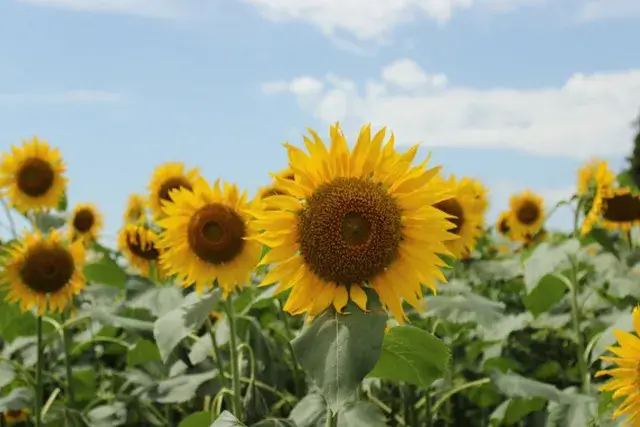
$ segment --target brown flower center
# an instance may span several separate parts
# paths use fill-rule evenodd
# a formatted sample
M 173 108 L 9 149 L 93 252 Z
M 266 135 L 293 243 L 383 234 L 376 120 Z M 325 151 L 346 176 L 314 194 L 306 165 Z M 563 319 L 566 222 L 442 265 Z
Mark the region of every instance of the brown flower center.
M 158 193 L 158 197 L 162 200 L 171 201 L 170 192 L 175 189 L 185 188 L 192 191 L 192 186 L 189 180 L 185 177 L 179 176 L 181 177 L 173 177 L 166 180 L 160 187 Z
M 539 207 L 537 204 L 531 201 L 525 201 L 519 209 L 516 214 L 516 216 L 519 222 L 525 225 L 531 225 L 535 223 L 539 218 L 541 214 Z
M 33 157 L 25 160 L 17 173 L 17 185 L 20 191 L 31 197 L 37 197 L 42 196 L 50 190 L 54 182 L 54 170 L 48 162 L 39 158 Z
M 137 257 L 143 259 L 147 261 L 156 261 L 159 257 L 159 252 L 155 245 L 152 241 L 144 241 L 141 237 L 140 232 L 137 231 L 127 236 L 127 245 L 132 254 Z
M 93 212 L 89 209 L 80 209 L 75 213 L 73 221 L 73 225 L 76 230 L 81 233 L 85 233 L 90 231 L 95 222 L 95 217 Z
M 505 218 L 503 218 L 500 222 L 498 228 L 500 233 L 505 234 L 509 233 L 510 229 L 510 227 L 507 219 Z
M 69 282 L 73 276 L 75 269 L 75 264 L 71 253 L 63 246 L 59 244 L 50 245 L 50 244 L 41 243 L 30 249 L 26 256 L 20 272 L 21 279 L 25 285 L 35 292 L 42 294 L 49 293 L 54 293 L 65 287 Z
M 217 203 L 204 206 L 191 217 L 188 227 L 188 242 L 191 249 L 201 260 L 211 264 L 218 265 L 231 261 L 240 254 L 244 246 L 244 238 L 246 234 L 245 223 L 236 211 L 222 204 Z
M 298 232 L 301 253 L 310 269 L 319 277 L 325 281 L 345 285 L 369 281 L 382 272 L 395 260 L 402 237 L 401 230 L 401 212 L 396 202 L 382 187 L 371 182 L 356 178 L 338 178 L 319 187 L 307 201 L 306 207 L 301 211 Z
M 455 234 L 459 234 L 464 223 L 464 211 L 459 201 L 455 198 L 451 198 L 442 201 L 435 204 L 434 207 L 446 213 L 455 216 L 452 218 L 448 218 L 448 221 L 452 222 L 455 226 L 454 228 L 448 231 Z
M 640 220 L 640 197 L 632 194 L 625 194 L 621 195 L 617 195 L 611 198 L 604 199 L 604 205 L 603 218 L 609 221 L 622 223 L 627 222 L 631 222 L 635 220 Z

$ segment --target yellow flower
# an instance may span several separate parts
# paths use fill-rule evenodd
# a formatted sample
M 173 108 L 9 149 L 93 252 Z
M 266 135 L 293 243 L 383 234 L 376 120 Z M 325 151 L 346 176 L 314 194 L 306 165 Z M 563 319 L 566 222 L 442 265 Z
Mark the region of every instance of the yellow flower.
M 141 224 L 127 224 L 121 230 L 118 237 L 118 248 L 124 255 L 132 267 L 138 270 L 142 276 L 152 278 L 152 265 L 156 268 L 157 279 L 162 279 L 166 276 L 158 264 L 160 253 L 157 247 L 157 243 L 159 238 L 157 233 L 145 225 Z
M 450 197 L 446 189 L 427 186 L 440 168 L 426 169 L 427 161 L 412 167 L 418 145 L 401 155 L 394 150 L 394 135 L 383 146 L 386 130 L 382 129 L 372 137 L 369 125 L 363 127 L 354 149 L 350 150 L 338 124 L 330 127 L 331 144 L 328 148 L 314 130 L 308 129 L 313 139 L 303 138 L 309 154 L 286 143 L 290 165 L 295 175 L 294 181 L 277 178 L 276 182 L 285 188 L 288 194 L 264 198 L 265 209 L 257 213 L 256 229 L 263 230 L 253 237 L 271 249 L 261 261 L 261 265 L 276 264 L 265 277 L 260 287 L 279 282 L 276 293 L 291 289 L 284 309 L 294 315 L 306 313 L 316 316 L 332 305 L 338 312 L 342 311 L 350 299 L 363 310 L 367 309 L 367 295 L 363 287 L 376 292 L 382 304 L 402 323 L 405 319 L 402 298 L 417 309 L 422 295 L 421 283 L 435 290 L 435 279 L 446 281 L 439 268 L 446 265 L 436 254 L 452 255 L 444 243 L 458 237 L 447 230 L 456 226 L 447 220 L 448 215 L 433 206 L 437 203 Z
M 604 228 L 610 230 L 616 230 L 629 231 L 634 225 L 640 225 L 640 195 L 634 194 L 627 188 L 619 188 L 606 191 L 599 191 L 596 195 L 591 208 L 585 219 L 581 228 L 581 233 L 586 234 L 598 223 Z
M 161 250 L 160 263 L 168 273 L 177 275 L 185 288 L 195 283 L 197 292 L 202 292 L 204 288 L 212 286 L 216 279 L 225 296 L 247 283 L 261 256 L 262 246 L 255 241 L 244 240 L 253 231 L 251 218 L 248 212 L 251 205 L 247 202 L 247 192 L 240 194 L 236 185 L 224 182 L 222 190 L 218 179 L 212 187 L 201 177 L 194 183 L 193 192 L 184 189 L 171 192 L 172 201 L 164 204 L 163 211 L 165 215 L 157 224 L 166 230 L 161 234 L 157 247 Z
M 159 218 L 163 216 L 162 205 L 163 201 L 171 201 L 170 192 L 175 189 L 184 188 L 190 190 L 192 189 L 195 181 L 199 176 L 199 170 L 196 168 L 186 171 L 183 163 L 177 162 L 169 162 L 163 164 L 156 168 L 153 175 L 149 186 L 150 192 L 149 200 L 150 208 L 155 218 Z
M 295 180 L 295 177 L 291 169 L 288 168 L 281 171 L 275 176 L 276 180 L 270 186 L 264 187 L 259 191 L 257 198 L 261 200 L 267 197 L 278 195 L 286 195 L 286 190 L 283 186 L 278 183 L 278 179 Z
M 510 237 L 515 240 L 520 241 L 526 240 L 526 234 L 532 235 L 541 228 L 544 218 L 544 202 L 541 197 L 528 190 L 522 193 L 512 196 L 510 200 L 509 222 L 510 228 Z
M 28 421 L 28 409 L 21 409 L 19 410 L 10 410 L 6 411 L 2 414 L 4 418 L 9 425 Z
M 138 194 L 131 194 L 128 199 L 127 206 L 125 210 L 124 217 L 124 222 L 126 223 L 145 222 L 147 214 L 146 212 L 147 202 L 145 196 Z
M 615 174 L 608 168 L 608 162 L 598 159 L 594 159 L 581 167 L 578 172 L 578 195 L 586 195 L 595 188 L 609 188 L 613 186 L 616 179 Z
M 599 377 L 606 375 L 612 377 L 599 390 L 613 392 L 613 399 L 625 397 L 624 401 L 617 407 L 613 414 L 613 419 L 623 416 L 628 416 L 624 425 L 637 426 L 640 422 L 640 337 L 640 310 L 637 306 L 633 311 L 633 323 L 635 334 L 620 330 L 614 330 L 619 346 L 611 346 L 606 349 L 618 357 L 602 356 L 600 360 L 617 365 L 617 367 L 598 371 L 594 376 Z
M 61 312 L 72 302 L 73 296 L 79 294 L 85 285 L 83 271 L 85 259 L 84 247 L 79 240 L 67 246 L 63 241 L 61 236 L 57 230 L 53 230 L 48 236 L 43 236 L 40 232 L 28 233 L 20 240 L 16 242 L 7 249 L 9 257 L 5 259 L 4 284 L 8 291 L 6 298 L 10 302 L 19 303 L 22 310 L 26 311 L 35 307 L 40 315 L 48 309 Z
M 454 223 L 455 227 L 448 231 L 460 237 L 458 239 L 446 241 L 446 246 L 456 258 L 462 258 L 467 256 L 474 249 L 482 230 L 483 221 L 482 210 L 478 206 L 477 193 L 473 181 L 466 179 L 458 180 L 452 174 L 447 182 L 437 175 L 432 181 L 431 185 L 435 188 L 448 188 L 452 197 L 434 204 L 434 207 L 442 211 L 451 216 L 450 221 Z
M 21 212 L 57 207 L 65 192 L 67 179 L 64 175 L 66 169 L 58 149 L 52 148 L 46 142 L 34 137 L 29 141 L 23 141 L 22 147 L 11 146 L 11 153 L 3 153 L 0 163 L 0 188 L 8 198 L 11 205 Z
M 98 234 L 101 230 L 103 226 L 103 220 L 102 216 L 98 211 L 95 205 L 91 204 L 78 204 L 73 211 L 70 221 L 70 235 L 73 240 L 80 239 L 86 242 L 93 241 L 97 239 Z
M 486 187 L 482 183 L 482 182 L 476 179 L 471 179 L 467 178 L 470 182 L 471 187 L 476 199 L 476 208 L 480 215 L 484 217 L 487 211 L 489 205 L 488 200 L 488 191 Z
M 510 233 L 510 217 L 511 215 L 509 211 L 504 211 L 499 214 L 498 219 L 496 223 L 496 229 L 501 235 L 508 236 Z

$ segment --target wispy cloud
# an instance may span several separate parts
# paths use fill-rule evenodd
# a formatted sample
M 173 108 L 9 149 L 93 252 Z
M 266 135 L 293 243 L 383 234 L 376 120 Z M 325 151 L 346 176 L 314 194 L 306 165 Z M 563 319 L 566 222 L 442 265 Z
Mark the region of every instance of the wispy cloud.
M 0 92 L 0 105 L 48 105 L 71 104 L 93 104 L 116 103 L 125 101 L 125 97 L 122 93 L 96 90 L 70 90 L 70 91 L 46 93 L 4 93 Z
M 197 5 L 191 0 L 183 0 L 179 1 L 173 0 L 18 0 L 16 1 L 40 6 L 61 8 L 71 10 L 85 12 L 114 13 L 127 14 L 166 19 L 186 17 L 191 7 Z

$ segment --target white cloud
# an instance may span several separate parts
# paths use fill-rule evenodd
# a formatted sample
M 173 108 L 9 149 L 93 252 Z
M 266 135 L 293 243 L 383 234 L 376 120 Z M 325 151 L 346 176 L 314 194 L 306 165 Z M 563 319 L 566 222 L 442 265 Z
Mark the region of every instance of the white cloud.
M 579 12 L 578 17 L 581 21 L 591 21 L 609 18 L 626 18 L 640 15 L 640 3 L 636 0 L 590 0 L 585 2 Z
M 378 126 L 386 125 L 395 131 L 398 143 L 408 144 L 423 141 L 430 146 L 487 147 L 511 148 L 541 154 L 560 155 L 582 159 L 594 156 L 619 156 L 627 153 L 634 131 L 630 123 L 635 118 L 640 106 L 640 70 L 633 70 L 587 75 L 576 73 L 561 86 L 532 89 L 497 88 L 477 89 L 451 84 L 431 90 L 417 89 L 407 90 L 418 82 L 447 81 L 446 76 L 438 74 L 430 76 L 409 59 L 402 59 L 383 69 L 381 79 L 366 81 L 361 91 L 355 82 L 331 75 L 325 79 L 326 86 L 313 99 L 299 105 L 325 123 L 341 121 L 348 134 L 358 129 L 361 124 L 368 122 Z M 299 93 L 292 90 L 290 83 L 287 90 L 300 100 Z M 405 89 L 400 91 L 395 87 L 400 81 Z
M 403 89 L 419 89 L 427 87 L 440 88 L 446 86 L 448 79 L 444 74 L 439 74 L 431 76 L 427 74 L 413 61 L 409 59 L 401 59 L 389 65 L 382 70 L 382 79 Z
M 72 90 L 63 92 L 53 93 L 0 93 L 0 105 L 6 104 L 11 105 L 41 105 L 85 103 L 115 103 L 124 101 L 125 97 L 119 93 L 95 90 Z

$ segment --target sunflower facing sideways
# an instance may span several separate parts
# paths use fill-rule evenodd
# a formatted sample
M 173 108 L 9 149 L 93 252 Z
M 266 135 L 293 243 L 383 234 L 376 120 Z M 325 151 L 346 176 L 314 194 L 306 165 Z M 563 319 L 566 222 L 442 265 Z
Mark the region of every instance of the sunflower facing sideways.
M 614 172 L 609 169 L 607 162 L 599 159 L 593 159 L 581 167 L 578 171 L 578 181 L 577 190 L 579 195 L 583 196 L 588 194 L 597 188 L 599 189 L 608 188 L 612 186 L 616 178 Z
M 159 218 L 163 216 L 162 205 L 163 201 L 170 201 L 170 192 L 175 189 L 184 188 L 188 190 L 192 189 L 195 181 L 199 176 L 199 171 L 196 167 L 190 170 L 185 170 L 184 164 L 179 162 L 168 162 L 157 167 L 153 174 L 149 188 L 150 192 L 149 199 L 149 206 L 155 218 Z
M 456 258 L 462 258 L 468 256 L 470 252 L 474 249 L 478 238 L 482 232 L 483 218 L 482 214 L 483 210 L 477 195 L 476 189 L 473 181 L 467 178 L 457 180 L 453 174 L 449 179 L 445 181 L 437 175 L 430 184 L 438 188 L 446 187 L 450 190 L 452 197 L 434 204 L 434 207 L 450 215 L 449 220 L 456 226 L 448 231 L 460 237 L 458 239 L 446 241 L 446 246 Z
M 286 190 L 282 186 L 278 184 L 277 179 L 272 185 L 262 188 L 259 192 L 257 197 L 261 200 L 267 197 L 278 195 L 286 195 Z M 276 177 L 288 180 L 294 180 L 295 178 L 293 172 L 289 169 L 285 169 L 277 174 Z
M 526 240 L 526 236 L 535 234 L 541 227 L 543 223 L 545 213 L 544 208 L 544 202 L 541 197 L 528 190 L 519 194 L 513 195 L 510 200 L 509 222 L 510 228 L 510 235 L 513 240 L 522 241 Z
M 496 222 L 496 229 L 501 235 L 509 237 L 511 227 L 510 226 L 510 216 L 511 216 L 509 211 L 504 211 L 500 213 Z
M 597 223 L 607 230 L 614 230 L 629 231 L 633 226 L 640 225 L 640 195 L 632 193 L 628 188 L 618 188 L 598 192 L 592 204 L 591 208 L 584 221 L 580 230 L 583 235 L 588 233 Z
M 435 279 L 446 281 L 439 268 L 446 265 L 436 254 L 452 255 L 444 243 L 458 237 L 448 231 L 456 226 L 446 219 L 450 216 L 432 206 L 450 197 L 447 189 L 427 185 L 438 173 L 439 167 L 426 169 L 427 161 L 412 167 L 418 145 L 400 155 L 395 151 L 393 134 L 383 147 L 386 130 L 382 129 L 372 137 L 369 125 L 363 127 L 354 148 L 350 150 L 338 124 L 330 126 L 331 143 L 329 149 L 317 134 L 309 128 L 312 138 L 303 139 L 309 154 L 286 143 L 289 164 L 295 175 L 294 181 L 277 178 L 277 182 L 284 187 L 289 195 L 277 195 L 264 199 L 264 204 L 273 210 L 256 211 L 255 229 L 263 230 L 253 238 L 271 248 L 261 261 L 263 265 L 274 264 L 259 286 L 265 286 L 279 282 L 276 293 L 291 289 L 284 310 L 294 315 L 306 313 L 315 316 L 331 306 L 341 313 L 350 299 L 363 310 L 368 310 L 366 288 L 376 292 L 382 304 L 401 324 L 405 319 L 402 298 L 419 310 L 422 293 L 421 283 L 435 289 Z
M 131 194 L 128 199 L 124 214 L 124 223 L 131 223 L 142 222 L 146 221 L 147 213 L 146 211 L 147 203 L 145 196 L 138 194 Z
M 3 153 L 0 163 L 0 188 L 3 194 L 8 197 L 10 204 L 23 213 L 32 210 L 44 209 L 57 207 L 65 192 L 67 180 L 65 176 L 66 169 L 58 149 L 50 147 L 47 142 L 34 137 L 29 141 L 23 141 L 22 147 L 12 146 L 11 152 Z
M 44 236 L 39 232 L 29 233 L 6 249 L 8 256 L 2 278 L 3 286 L 7 291 L 6 299 L 13 303 L 18 303 L 24 312 L 35 307 L 40 315 L 48 309 L 61 312 L 85 286 L 83 271 L 85 259 L 85 253 L 83 245 L 79 240 L 68 245 L 65 244 L 60 233 L 56 230 L 52 230 L 50 234 Z
M 603 391 L 614 392 L 613 398 L 625 398 L 613 413 L 613 419 L 623 416 L 627 417 L 623 425 L 630 426 L 637 426 L 640 422 L 640 371 L 638 367 L 640 363 L 640 308 L 636 307 L 633 311 L 633 323 L 635 334 L 620 330 L 614 330 L 618 345 L 605 348 L 617 357 L 602 356 L 601 361 L 612 364 L 616 367 L 599 371 L 595 374 L 595 378 L 607 375 L 611 377 L 599 390 Z
M 78 204 L 74 209 L 70 219 L 70 232 L 72 240 L 80 239 L 86 242 L 94 241 L 97 237 L 103 226 L 103 220 L 102 216 L 97 209 L 95 205 L 91 204 Z
M 252 219 L 248 212 L 252 205 L 247 202 L 247 192 L 240 194 L 236 185 L 223 182 L 222 189 L 219 179 L 212 186 L 205 180 L 199 177 L 194 184 L 193 191 L 182 189 L 171 191 L 171 202 L 165 202 L 163 208 L 164 218 L 157 222 L 158 226 L 164 229 L 156 246 L 161 250 L 160 264 L 168 274 L 175 274 L 184 288 L 194 284 L 198 293 L 216 282 L 222 288 L 224 298 L 250 281 L 251 274 L 259 262 L 262 251 L 262 245 L 255 241 L 244 239 L 253 232 Z
M 152 266 L 156 268 L 157 279 L 162 279 L 166 276 L 161 272 L 158 265 L 160 253 L 157 247 L 157 243 L 159 238 L 157 233 L 146 225 L 142 224 L 126 224 L 121 230 L 118 236 L 118 248 L 122 252 L 133 268 L 138 270 L 142 276 L 151 278 L 152 274 Z

